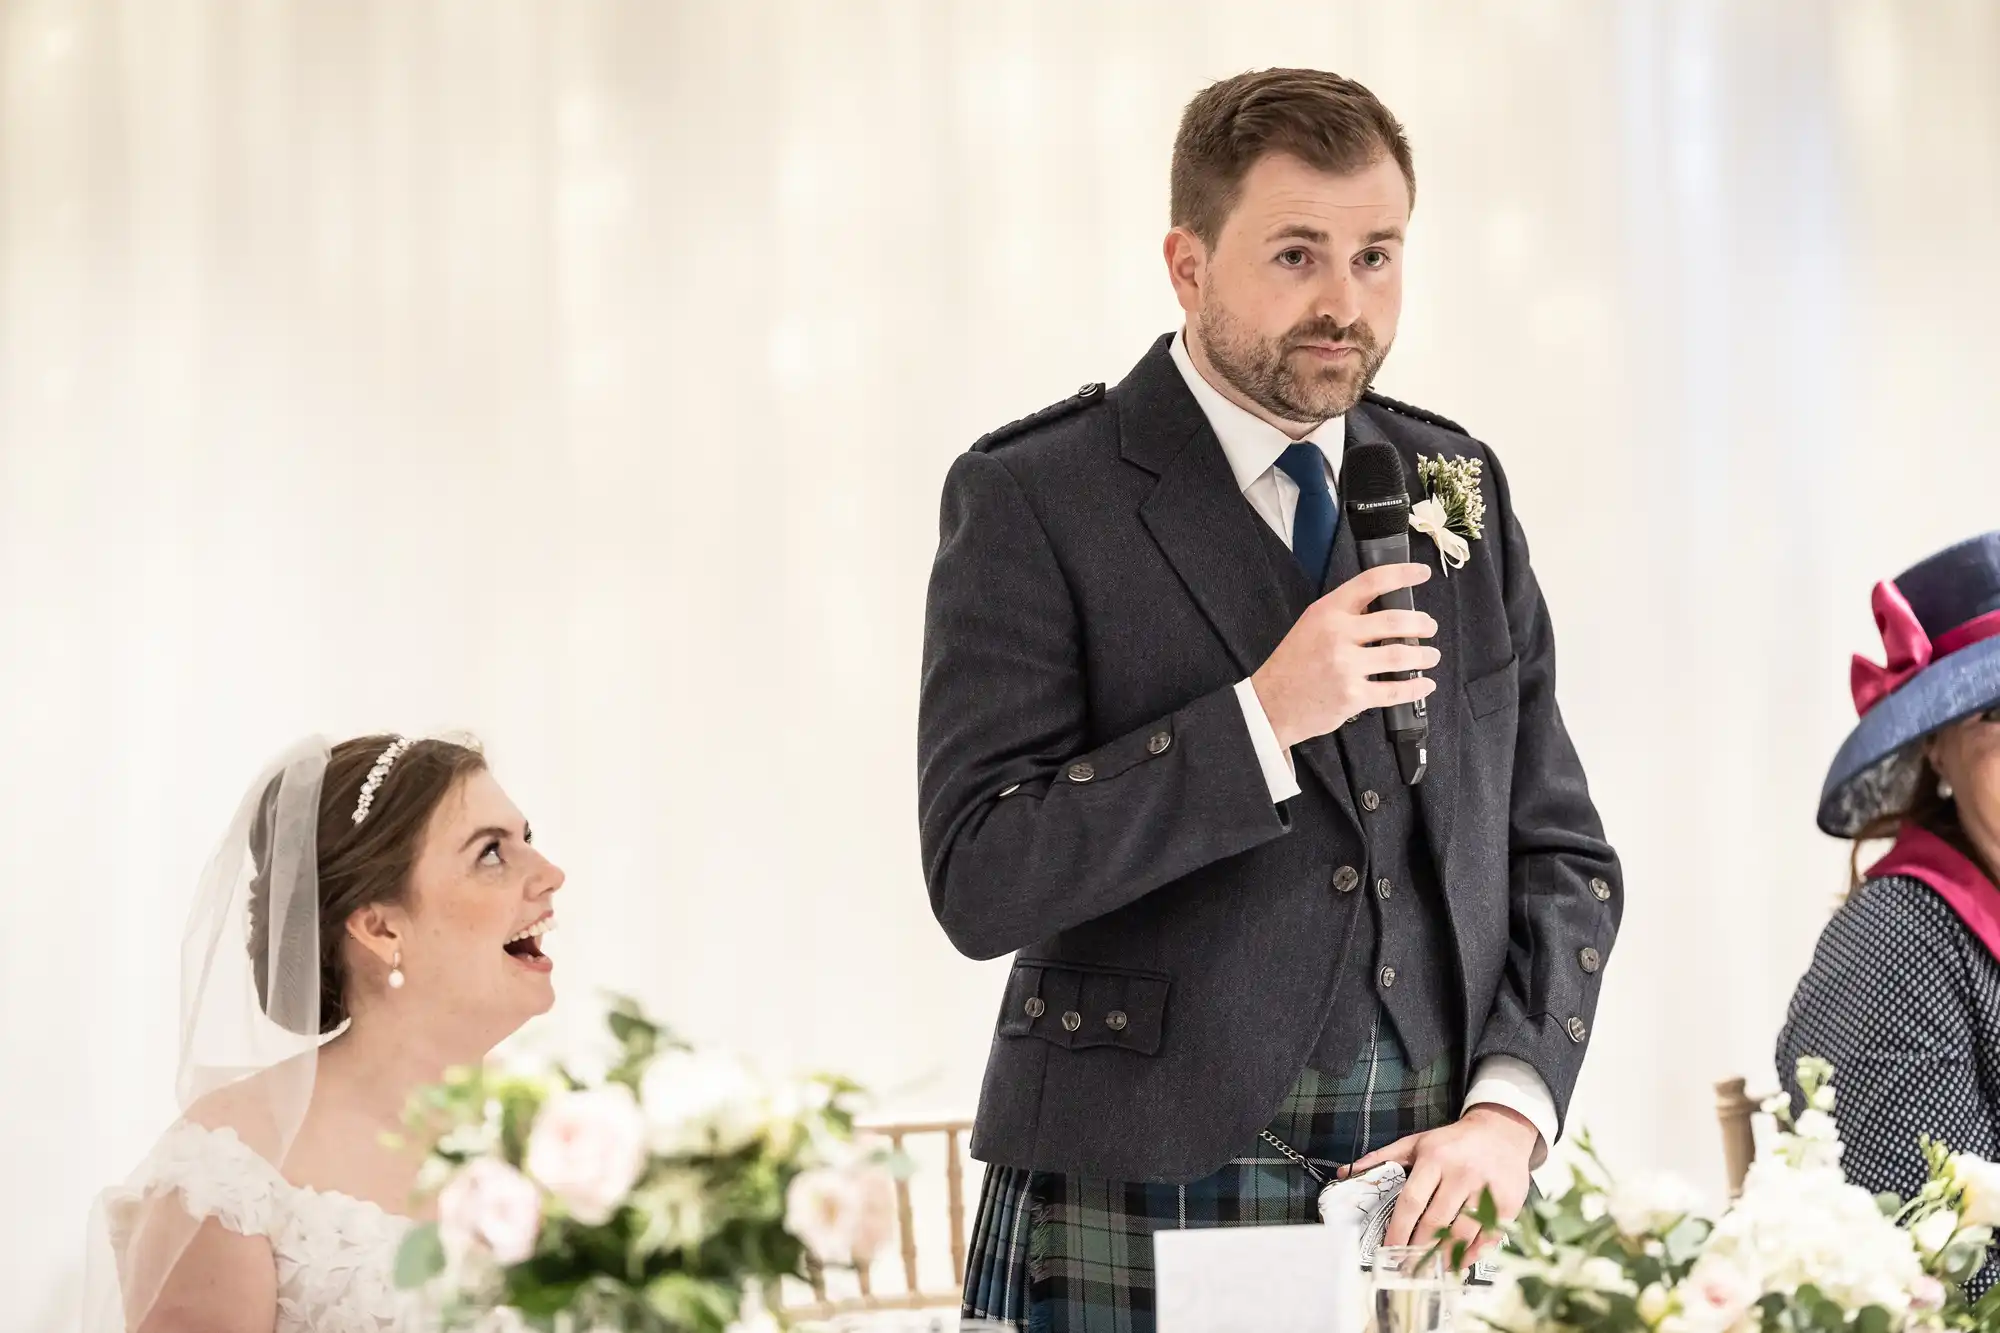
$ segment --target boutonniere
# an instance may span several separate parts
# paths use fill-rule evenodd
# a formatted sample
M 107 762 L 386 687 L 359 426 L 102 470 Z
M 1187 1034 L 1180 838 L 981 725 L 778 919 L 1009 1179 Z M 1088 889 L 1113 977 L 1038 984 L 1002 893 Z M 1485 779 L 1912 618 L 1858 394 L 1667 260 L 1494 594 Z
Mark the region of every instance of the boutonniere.
M 1470 560 L 1471 542 L 1482 538 L 1485 503 L 1480 486 L 1481 460 L 1474 458 L 1441 456 L 1430 458 L 1418 457 L 1418 479 L 1430 494 L 1410 509 L 1410 527 L 1431 537 L 1437 545 L 1447 577 L 1451 569 L 1461 568 Z

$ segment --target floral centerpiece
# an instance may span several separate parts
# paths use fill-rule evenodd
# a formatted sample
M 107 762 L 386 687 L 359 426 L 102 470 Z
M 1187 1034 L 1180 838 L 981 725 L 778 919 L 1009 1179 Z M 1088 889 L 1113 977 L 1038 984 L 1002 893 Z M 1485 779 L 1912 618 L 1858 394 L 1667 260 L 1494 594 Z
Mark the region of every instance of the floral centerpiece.
M 2000 1330 L 2000 1290 L 1971 1301 L 1965 1288 L 1985 1262 L 2000 1215 L 2000 1167 L 1926 1139 L 1927 1182 L 1913 1199 L 1871 1195 L 1842 1176 L 1831 1066 L 1805 1059 L 1796 1071 L 1807 1108 L 1794 1120 L 1788 1098 L 1776 1097 L 1763 1108 L 1777 1120 L 1775 1144 L 1751 1167 L 1741 1197 L 1716 1220 L 1702 1218 L 1692 1193 L 1667 1177 L 1619 1183 L 1583 1137 L 1571 1185 L 1562 1195 L 1533 1199 L 1507 1231 L 1507 1244 L 1496 1258 L 1498 1281 L 1475 1298 L 1472 1309 L 1489 1327 L 1509 1333 L 1538 1329 L 1647 1330 L 1657 1333 L 1802 1333 L 1810 1330 L 1889 1333 L 1893 1330 Z M 1489 1197 L 1477 1210 L 1483 1229 L 1500 1229 Z
M 412 1229 L 397 1255 L 397 1284 L 415 1291 L 439 1328 L 616 1330 L 717 1333 L 734 1326 L 772 1326 L 779 1282 L 809 1274 L 809 1266 L 862 1264 L 894 1234 L 894 1175 L 908 1164 L 854 1135 L 855 1084 L 834 1076 L 769 1082 L 731 1055 L 696 1050 L 644 1016 L 632 1001 L 614 997 L 606 1017 L 613 1044 L 602 1054 L 521 1066 L 455 1070 L 413 1099 L 406 1118 L 413 1137 L 433 1143 L 418 1185 L 437 1199 L 437 1221 Z

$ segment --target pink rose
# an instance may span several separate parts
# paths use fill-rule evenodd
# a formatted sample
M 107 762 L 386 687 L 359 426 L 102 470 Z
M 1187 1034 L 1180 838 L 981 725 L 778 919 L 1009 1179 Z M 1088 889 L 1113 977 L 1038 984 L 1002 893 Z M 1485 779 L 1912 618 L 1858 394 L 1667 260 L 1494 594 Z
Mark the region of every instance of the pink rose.
M 601 1225 L 615 1213 L 644 1169 L 647 1160 L 645 1119 L 630 1089 L 619 1083 L 592 1089 L 564 1092 L 549 1100 L 537 1117 L 527 1145 L 526 1170 L 586 1225 Z
M 1697 1329 L 1725 1329 L 1733 1327 L 1762 1295 L 1759 1284 L 1730 1259 L 1710 1254 L 1699 1260 L 1679 1287 L 1683 1311 L 1690 1325 Z
M 863 1265 L 890 1240 L 896 1229 L 897 1202 L 892 1178 L 879 1168 L 858 1164 L 841 1168 L 824 1168 L 801 1173 L 788 1187 L 785 1226 L 822 1262 L 839 1265 Z
M 499 1263 L 510 1266 L 524 1261 L 533 1254 L 541 1223 L 541 1197 L 533 1182 L 504 1162 L 487 1158 L 475 1159 L 450 1180 L 438 1197 L 440 1236 L 450 1251 L 461 1254 L 474 1243 L 484 1245 Z

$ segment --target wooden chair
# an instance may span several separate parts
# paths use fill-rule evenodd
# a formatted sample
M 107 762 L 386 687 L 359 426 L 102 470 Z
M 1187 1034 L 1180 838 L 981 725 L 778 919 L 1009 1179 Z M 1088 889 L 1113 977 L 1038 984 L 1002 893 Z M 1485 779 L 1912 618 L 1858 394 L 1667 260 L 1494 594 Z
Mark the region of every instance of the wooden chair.
M 787 1303 L 784 1313 L 791 1321 L 832 1319 L 840 1316 L 884 1311 L 951 1310 L 954 1322 L 962 1300 L 967 1260 L 965 1164 L 971 1121 L 952 1120 L 908 1123 L 861 1124 L 858 1132 L 887 1140 L 898 1153 L 907 1153 L 918 1162 L 915 1178 L 896 1181 L 901 1282 L 886 1292 L 878 1291 L 873 1271 L 883 1260 L 832 1276 L 837 1283 L 851 1283 L 858 1291 L 836 1295 L 829 1292 L 828 1274 L 809 1260 L 811 1302 L 795 1306 Z M 933 1166 L 930 1157 L 941 1147 L 944 1219 L 927 1218 L 923 1228 L 917 1225 L 911 1185 L 924 1183 Z M 946 1289 L 935 1272 L 925 1273 L 919 1254 L 919 1231 L 929 1239 L 948 1238 L 950 1287 Z
M 1715 1086 L 1717 1100 L 1716 1109 L 1722 1140 L 1729 1197 L 1732 1201 L 1740 1197 L 1744 1181 L 1755 1156 L 1754 1118 L 1766 1097 L 1748 1095 L 1745 1079 L 1738 1077 L 1718 1082 Z

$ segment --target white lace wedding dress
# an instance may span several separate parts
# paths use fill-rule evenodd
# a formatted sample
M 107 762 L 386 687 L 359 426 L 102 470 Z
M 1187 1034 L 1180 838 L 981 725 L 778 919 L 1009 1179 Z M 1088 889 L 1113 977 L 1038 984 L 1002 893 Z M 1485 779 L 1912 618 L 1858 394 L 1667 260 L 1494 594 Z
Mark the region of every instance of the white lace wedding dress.
M 182 1207 L 195 1219 L 213 1218 L 239 1235 L 267 1237 L 276 1263 L 277 1289 L 276 1333 L 383 1333 L 421 1326 L 413 1300 L 393 1286 L 394 1255 L 412 1223 L 373 1204 L 347 1195 L 292 1185 L 230 1129 L 211 1129 L 182 1120 L 169 1130 L 117 1195 L 127 1205 L 162 1192 L 177 1191 Z

